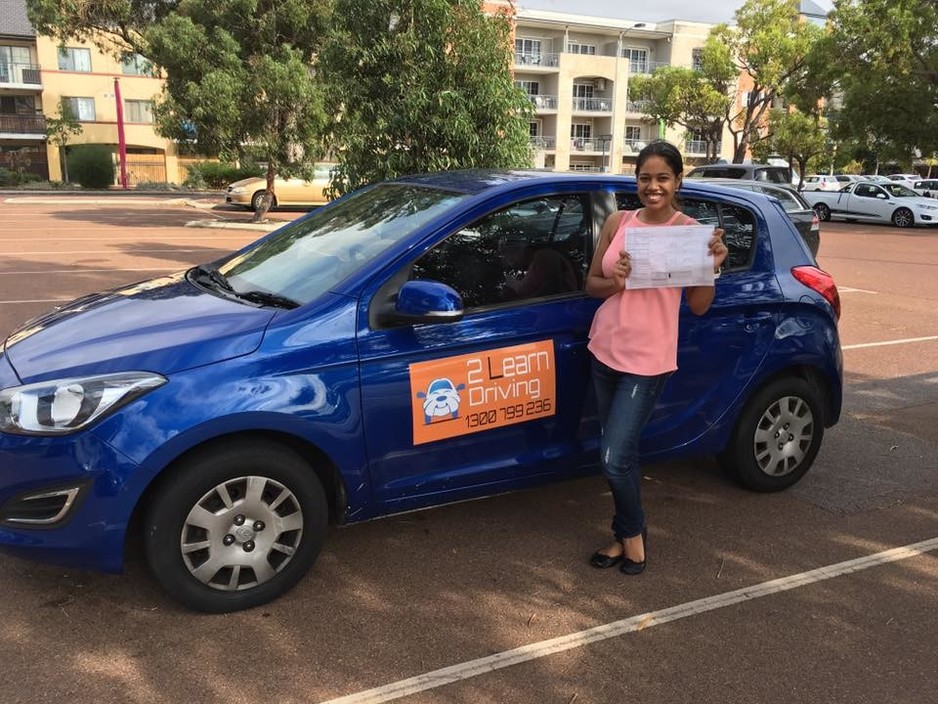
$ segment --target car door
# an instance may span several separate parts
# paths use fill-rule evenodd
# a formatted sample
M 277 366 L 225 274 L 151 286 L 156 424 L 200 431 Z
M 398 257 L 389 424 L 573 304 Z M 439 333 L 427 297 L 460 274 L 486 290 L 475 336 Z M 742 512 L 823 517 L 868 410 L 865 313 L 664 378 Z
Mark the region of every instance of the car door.
M 583 293 L 584 274 L 592 249 L 594 225 L 589 194 L 573 193 L 521 199 L 504 205 L 441 233 L 433 246 L 378 278 L 362 301 L 358 336 L 364 427 L 374 499 L 381 512 L 396 511 L 512 488 L 584 463 L 588 448 L 579 430 L 589 379 L 588 330 L 598 302 Z M 466 313 L 457 323 L 381 325 L 367 310 L 392 296 L 403 280 L 439 281 L 460 293 Z
M 857 184 L 849 198 L 848 206 L 844 215 L 861 219 L 875 221 L 884 221 L 888 222 L 891 217 L 892 209 L 888 204 L 889 198 L 885 190 L 875 184 Z
M 703 316 L 694 315 L 683 300 L 681 305 L 678 351 L 678 369 L 669 380 L 643 434 L 642 451 L 649 456 L 679 449 L 706 432 L 726 413 L 732 409 L 759 368 L 771 345 L 784 297 L 775 274 L 764 230 L 767 225 L 752 208 L 712 200 L 683 197 L 681 209 L 700 223 L 722 228 L 729 251 L 722 275 L 716 282 L 716 294 L 710 310 Z M 617 197 L 621 207 L 634 207 L 634 194 L 619 193 Z

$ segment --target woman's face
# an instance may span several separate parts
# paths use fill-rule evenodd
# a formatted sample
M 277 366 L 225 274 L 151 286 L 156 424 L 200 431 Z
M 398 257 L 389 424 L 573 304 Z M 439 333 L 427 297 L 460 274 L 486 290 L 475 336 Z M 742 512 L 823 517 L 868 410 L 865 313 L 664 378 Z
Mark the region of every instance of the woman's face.
M 651 211 L 672 211 L 674 195 L 681 182 L 681 177 L 675 174 L 666 161 L 661 156 L 651 156 L 644 161 L 637 174 L 638 184 L 638 195 L 643 205 Z

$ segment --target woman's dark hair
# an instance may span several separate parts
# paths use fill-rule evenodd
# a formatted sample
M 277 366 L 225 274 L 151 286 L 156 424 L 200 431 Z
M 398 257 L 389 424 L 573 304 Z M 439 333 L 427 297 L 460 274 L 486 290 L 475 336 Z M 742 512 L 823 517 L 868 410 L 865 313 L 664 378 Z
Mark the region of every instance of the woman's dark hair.
M 680 177 L 683 173 L 683 159 L 678 149 L 668 141 L 659 139 L 648 143 L 639 153 L 636 160 L 636 174 L 640 170 L 644 162 L 649 158 L 653 156 L 661 157 L 668 165 L 676 176 Z

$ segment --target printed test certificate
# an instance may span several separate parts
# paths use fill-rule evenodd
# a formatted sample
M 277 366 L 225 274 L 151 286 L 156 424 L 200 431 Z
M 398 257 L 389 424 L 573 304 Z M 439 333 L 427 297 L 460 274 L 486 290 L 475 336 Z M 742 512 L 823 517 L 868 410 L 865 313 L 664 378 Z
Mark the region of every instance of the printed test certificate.
M 634 289 L 710 285 L 714 284 L 713 258 L 708 249 L 708 244 L 714 233 L 714 227 L 703 225 L 648 227 L 626 228 L 626 248 L 631 258 L 631 272 L 626 281 L 626 289 Z

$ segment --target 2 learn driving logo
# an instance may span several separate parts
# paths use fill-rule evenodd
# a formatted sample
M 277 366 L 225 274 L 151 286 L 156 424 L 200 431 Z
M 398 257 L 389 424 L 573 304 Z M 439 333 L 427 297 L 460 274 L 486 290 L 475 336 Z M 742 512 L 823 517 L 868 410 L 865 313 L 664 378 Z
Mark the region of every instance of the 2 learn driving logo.
M 434 379 L 429 385 L 426 392 L 418 392 L 415 396 L 423 400 L 424 425 L 428 425 L 436 419 L 443 418 L 455 419 L 459 417 L 459 407 L 461 400 L 459 392 L 465 388 L 465 384 L 454 385 L 448 378 Z

